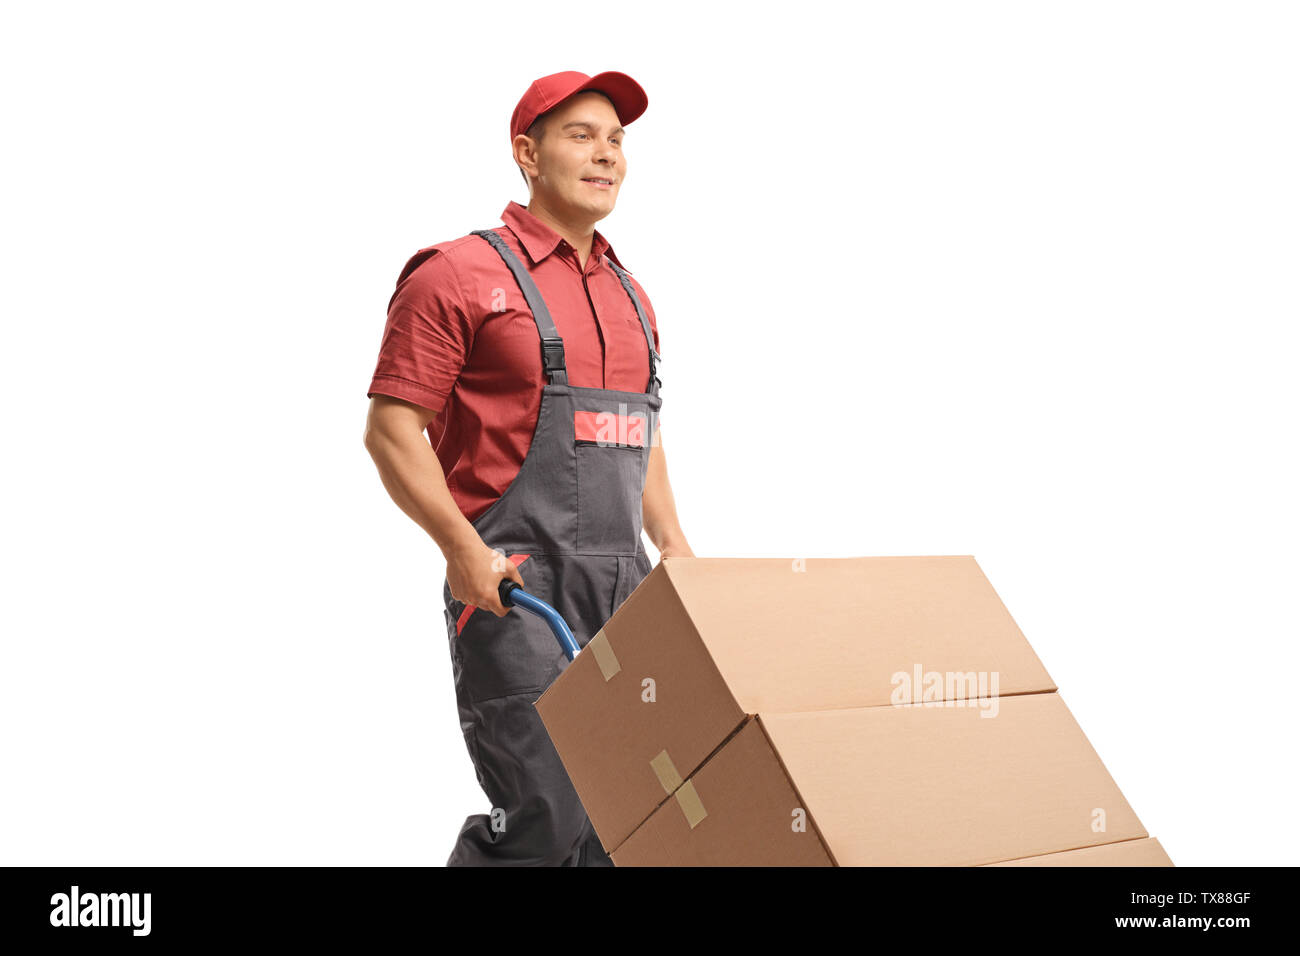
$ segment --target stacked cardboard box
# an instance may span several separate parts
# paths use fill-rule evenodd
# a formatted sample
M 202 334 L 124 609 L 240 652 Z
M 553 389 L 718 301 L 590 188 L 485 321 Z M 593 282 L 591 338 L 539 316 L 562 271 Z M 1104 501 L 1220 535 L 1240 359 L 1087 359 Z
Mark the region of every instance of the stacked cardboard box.
M 657 565 L 535 705 L 607 851 L 618 865 L 1172 865 L 1157 841 L 1150 838 L 1074 719 L 1035 653 L 971 555 L 805 559 L 666 558 Z

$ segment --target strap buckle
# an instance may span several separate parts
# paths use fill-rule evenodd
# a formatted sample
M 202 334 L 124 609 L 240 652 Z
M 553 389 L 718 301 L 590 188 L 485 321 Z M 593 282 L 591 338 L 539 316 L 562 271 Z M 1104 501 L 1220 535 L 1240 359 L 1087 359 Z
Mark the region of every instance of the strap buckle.
M 566 370 L 562 337 L 542 337 L 541 342 L 544 368 L 547 373 Z

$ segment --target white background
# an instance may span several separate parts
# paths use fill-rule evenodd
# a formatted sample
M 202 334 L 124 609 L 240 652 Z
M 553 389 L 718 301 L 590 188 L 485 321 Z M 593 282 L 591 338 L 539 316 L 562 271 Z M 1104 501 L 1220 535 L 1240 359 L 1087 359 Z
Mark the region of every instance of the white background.
M 698 556 L 975 555 L 1139 817 L 1179 865 L 1294 864 L 1297 648 L 1296 348 L 1300 146 L 1296 14 L 1289 4 L 1092 2 L 600 6 L 276 3 L 8 5 L 0 35 L 3 89 L 3 658 L 0 662 L 0 862 L 16 864 L 442 864 L 465 815 L 485 810 L 458 727 L 440 599 L 444 563 L 435 545 L 390 501 L 362 444 L 366 394 L 395 277 L 415 249 L 494 224 L 507 201 L 527 197 L 509 152 L 508 116 L 530 81 L 549 72 L 623 70 L 643 83 L 651 105 L 626 136 L 629 171 L 616 214 L 598 226 L 650 293 L 663 334 L 664 445 L 684 527 Z

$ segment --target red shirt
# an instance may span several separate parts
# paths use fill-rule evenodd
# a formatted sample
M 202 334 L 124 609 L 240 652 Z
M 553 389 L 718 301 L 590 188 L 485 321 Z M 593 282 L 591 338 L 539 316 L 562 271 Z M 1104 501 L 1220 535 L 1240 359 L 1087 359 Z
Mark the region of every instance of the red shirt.
M 442 465 L 451 495 L 471 522 L 502 494 L 518 472 L 530 445 L 545 383 L 539 333 L 519 286 L 498 253 L 481 236 L 469 235 L 421 249 L 404 267 L 389 305 L 386 326 L 368 396 L 383 393 L 436 411 L 427 433 Z M 549 308 L 563 344 L 570 385 L 645 392 L 649 379 L 649 359 L 644 331 L 631 300 L 607 260 L 625 269 L 604 237 L 596 230 L 585 270 L 579 266 L 576 250 L 518 202 L 511 201 L 501 215 L 505 227 L 492 227 L 528 269 Z M 641 284 L 629 276 L 651 323 L 657 350 L 661 352 L 653 307 Z

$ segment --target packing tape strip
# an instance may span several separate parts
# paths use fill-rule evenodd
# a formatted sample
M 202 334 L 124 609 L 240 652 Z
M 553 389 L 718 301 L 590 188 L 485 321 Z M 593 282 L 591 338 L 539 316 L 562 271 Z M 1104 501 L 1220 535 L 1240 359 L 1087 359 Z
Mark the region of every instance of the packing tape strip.
M 650 761 L 651 766 L 653 770 L 667 794 L 671 794 L 682 785 L 683 780 L 665 749 Z
M 676 791 L 676 799 L 684 814 L 690 828 L 694 829 L 698 823 L 706 817 L 707 813 L 695 789 L 692 781 L 687 781 Z
M 602 627 L 592 638 L 588 643 L 586 650 L 591 651 L 604 678 L 607 682 L 622 669 Z

